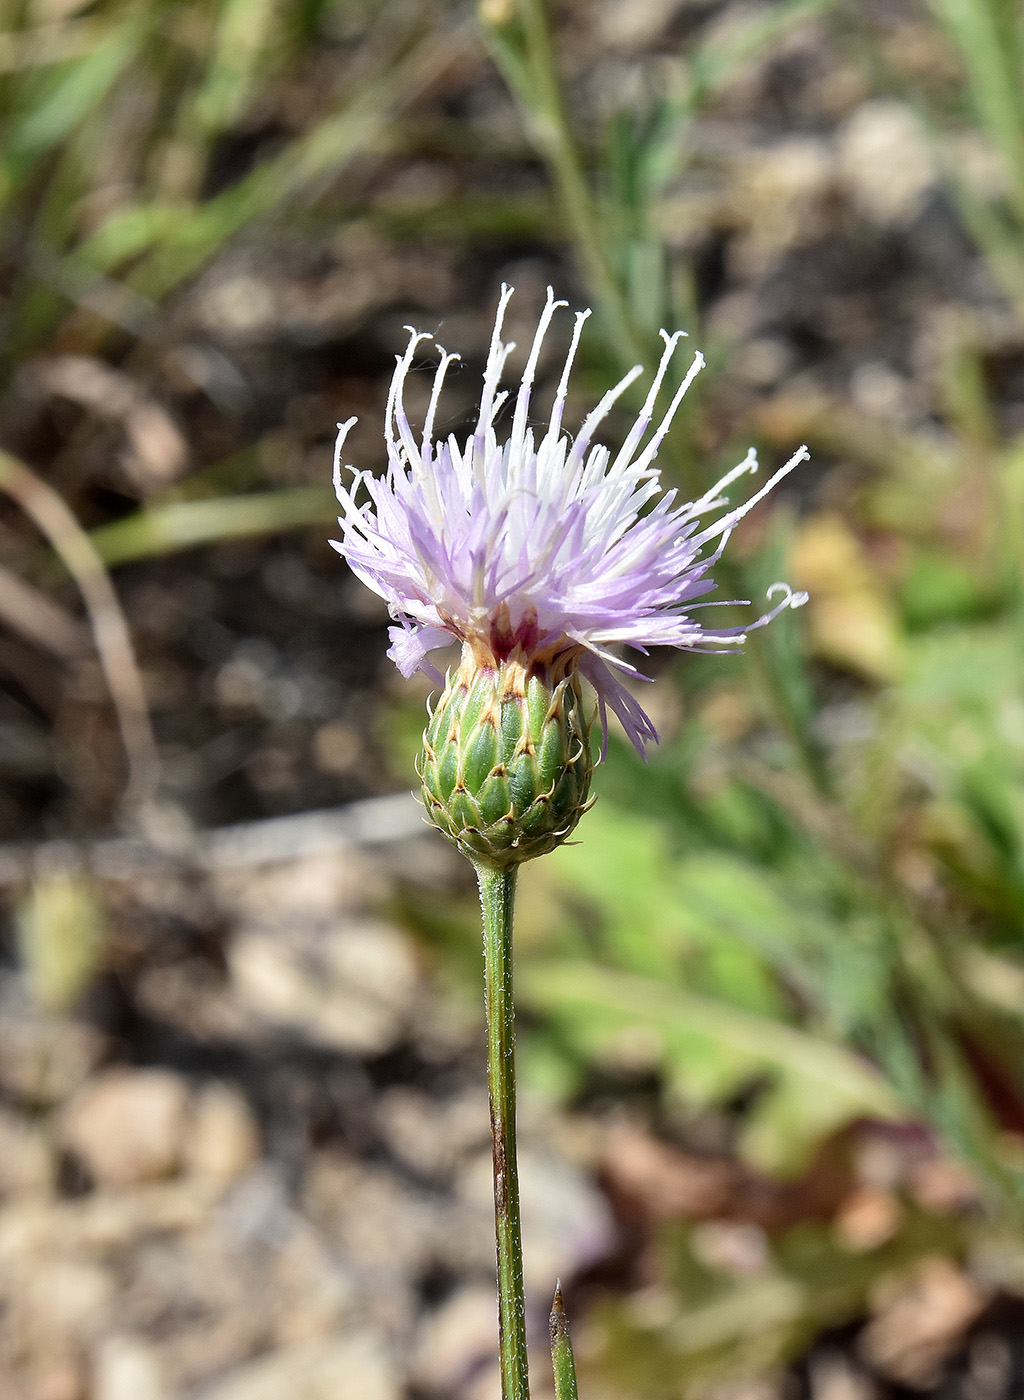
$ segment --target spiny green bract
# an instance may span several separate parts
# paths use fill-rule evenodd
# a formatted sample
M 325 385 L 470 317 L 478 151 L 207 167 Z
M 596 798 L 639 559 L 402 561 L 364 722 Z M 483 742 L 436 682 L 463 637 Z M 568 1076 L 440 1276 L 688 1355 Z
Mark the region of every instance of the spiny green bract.
M 586 706 L 578 674 L 573 670 L 556 684 L 543 669 L 529 670 L 511 660 L 496 668 L 463 667 L 451 677 L 426 727 L 418 767 L 425 805 L 432 823 L 472 860 L 503 868 L 550 852 L 570 834 L 586 807 L 593 766 L 590 742 L 594 708 Z

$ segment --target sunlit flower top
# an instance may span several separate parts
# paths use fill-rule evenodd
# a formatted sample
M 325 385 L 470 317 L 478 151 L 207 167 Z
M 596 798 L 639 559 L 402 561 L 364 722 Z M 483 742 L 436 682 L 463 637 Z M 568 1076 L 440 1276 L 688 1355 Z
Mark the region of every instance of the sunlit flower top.
M 696 502 L 678 502 L 676 489 L 663 492 L 655 459 L 684 395 L 705 362 L 699 352 L 653 431 L 655 402 L 683 332 L 669 336 L 649 393 L 621 448 L 614 453 L 593 438 L 615 402 L 643 371 L 637 365 L 603 396 L 574 436 L 562 428 L 570 372 L 588 311 L 579 311 L 547 424 L 530 419 L 531 395 L 541 347 L 560 302 L 549 292 L 515 399 L 508 436 L 501 441 L 495 423 L 509 393 L 498 388 L 513 343 L 501 341 L 502 323 L 513 289 L 503 285 L 490 347 L 476 429 L 468 439 L 434 441 L 434 422 L 446 370 L 459 356 L 442 351 L 422 430 L 417 441 L 406 414 L 402 393 L 419 344 L 430 337 L 414 331 L 395 370 L 386 410 L 387 472 L 379 478 L 353 467 L 350 487 L 342 482 L 342 450 L 354 418 L 340 426 L 335 457 L 335 484 L 341 507 L 341 542 L 332 542 L 361 580 L 384 599 L 396 621 L 389 655 L 406 677 L 419 670 L 442 682 L 428 655 L 456 639 L 469 643 L 480 665 L 497 665 L 515 654 L 539 665 L 576 666 L 597 691 L 602 725 L 610 706 L 639 752 L 658 736 L 648 716 L 615 673 L 640 674 L 614 650 L 625 645 L 645 654 L 651 645 L 713 651 L 742 645 L 747 633 L 807 599 L 783 583 L 772 584 L 767 596 L 775 605 L 744 627 L 716 628 L 696 620 L 697 610 L 717 605 L 702 599 L 716 587 L 710 573 L 737 522 L 809 453 L 802 446 L 755 495 L 702 527 L 700 517 L 729 504 L 722 491 L 737 478 L 758 469 L 754 451 Z

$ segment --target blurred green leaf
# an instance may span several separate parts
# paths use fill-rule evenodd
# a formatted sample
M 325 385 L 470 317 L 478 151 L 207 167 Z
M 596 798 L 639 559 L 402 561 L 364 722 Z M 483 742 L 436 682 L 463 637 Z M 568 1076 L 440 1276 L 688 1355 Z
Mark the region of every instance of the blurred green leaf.
M 107 936 L 105 912 L 91 883 L 81 876 L 61 874 L 37 880 L 16 911 L 16 925 L 21 961 L 34 999 L 40 1007 L 53 1011 L 66 1011 L 85 990 L 98 968 L 104 952 Z
M 843 1048 L 780 1023 L 658 981 L 579 962 L 536 962 L 528 963 L 519 974 L 519 991 L 524 1004 L 558 1019 L 566 1034 L 588 1054 L 598 1053 L 618 1031 L 637 1024 L 649 1027 L 664 1040 L 666 1069 L 687 1094 L 704 1103 L 764 1074 L 769 1084 L 752 1113 L 744 1139 L 752 1160 L 767 1170 L 787 1174 L 801 1168 L 825 1134 L 863 1115 L 890 1117 L 900 1108 L 895 1094 L 875 1070 Z
M 106 564 L 113 566 L 144 558 L 164 555 L 229 539 L 280 532 L 331 521 L 337 514 L 337 503 L 330 487 L 297 487 L 262 493 L 151 505 L 141 511 L 93 531 L 90 538 Z
M 907 625 L 920 631 L 949 621 L 961 621 L 986 614 L 994 606 L 991 594 L 979 583 L 972 570 L 949 555 L 923 550 L 916 555 L 913 567 L 902 588 L 901 601 Z
M 5 138 L 0 194 L 8 194 L 18 188 L 33 165 L 44 155 L 76 131 L 88 113 L 107 97 L 114 83 L 137 57 L 148 28 L 142 8 L 136 6 L 98 38 L 90 50 L 48 72 L 31 74 L 28 90 L 22 97 L 22 109 Z
M 965 61 L 971 100 L 981 125 L 1005 159 L 1018 218 L 1024 222 L 1024 55 L 1024 16 L 1013 0 L 931 0 L 932 8 L 956 43 Z

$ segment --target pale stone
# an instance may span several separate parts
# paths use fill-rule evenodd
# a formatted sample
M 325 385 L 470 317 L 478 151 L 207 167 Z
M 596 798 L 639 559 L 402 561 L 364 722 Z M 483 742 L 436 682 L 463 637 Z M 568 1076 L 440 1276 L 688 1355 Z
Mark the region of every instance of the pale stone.
M 442 1101 L 406 1086 L 393 1086 L 381 1095 L 378 1107 L 378 1120 L 382 1134 L 395 1157 L 421 1176 L 447 1180 L 467 1154 L 474 1154 L 489 1146 L 489 1112 L 485 1086 L 481 1086 Z
M 396 1366 L 379 1340 L 367 1333 L 329 1341 L 309 1343 L 279 1351 L 235 1370 L 200 1394 L 198 1400 L 300 1400 L 399 1400 L 402 1390 Z
M 869 220 L 884 227 L 906 224 L 918 214 L 930 189 L 937 183 L 938 171 L 934 150 L 920 119 L 907 104 L 889 100 L 878 100 L 861 104 L 846 123 L 838 138 L 838 165 L 855 206 Z
M 861 1253 L 876 1249 L 896 1235 L 903 1221 L 903 1210 L 898 1196 L 892 1191 L 865 1183 L 854 1189 L 841 1203 L 833 1223 L 833 1233 L 840 1246 L 853 1253 Z
M 41 1104 L 60 1102 L 78 1089 L 106 1050 L 106 1039 L 100 1031 L 70 1017 L 42 1011 L 32 1003 L 25 980 L 13 975 L 0 975 L 0 1018 L 4 1027 L 0 1042 L 0 1084 L 19 1098 Z
M 460 1394 L 468 1380 L 497 1355 L 498 1341 L 497 1307 L 494 1287 L 481 1285 L 461 1288 L 425 1320 L 422 1325 L 412 1364 L 413 1375 L 416 1383 L 430 1390 L 445 1394 Z
M 266 331 L 274 322 L 277 309 L 274 290 L 268 282 L 251 274 L 239 273 L 211 286 L 206 290 L 202 304 L 203 317 L 207 325 L 216 332 L 229 335 L 249 336 Z
M 340 1322 L 361 1300 L 356 1281 L 339 1263 L 316 1232 L 299 1226 L 279 1252 L 274 1264 L 273 1281 L 281 1304 L 275 1309 L 273 1336 L 277 1345 L 288 1346 L 330 1336 L 337 1331 Z
M 37 1261 L 25 1260 L 26 1267 L 17 1287 L 18 1335 L 42 1347 L 56 1341 L 88 1338 L 98 1331 L 115 1295 L 115 1281 L 110 1271 L 99 1264 L 77 1259 L 58 1258 Z
M 603 1257 L 613 1245 L 614 1229 L 608 1206 L 587 1175 L 570 1163 L 532 1145 L 523 1143 L 518 1154 L 525 1283 L 528 1291 L 549 1289 L 556 1277 L 566 1277 Z M 490 1151 L 469 1162 L 460 1182 L 460 1191 L 466 1203 L 475 1207 L 482 1228 L 492 1207 L 493 1173 Z
M 91 1400 L 171 1400 L 171 1392 L 165 1380 L 158 1358 L 152 1348 L 140 1338 L 127 1335 L 115 1335 L 105 1338 L 98 1349 L 95 1361 Z
M 87 1400 L 88 1379 L 85 1373 L 82 1361 L 79 1357 L 65 1356 L 49 1356 L 33 1371 L 31 1396 L 33 1400 Z M 0 1376 L 0 1384 L 6 1384 L 6 1376 Z M 21 1391 L 13 1391 L 20 1399 Z
M 299 854 L 286 861 L 273 861 L 240 869 L 228 867 L 217 871 L 214 878 L 219 902 L 245 926 L 269 928 L 296 921 L 297 917 L 329 919 L 344 911 L 363 909 L 383 895 L 382 882 L 371 861 L 360 851 L 331 849 Z
M 879 1297 L 880 1308 L 859 1338 L 859 1350 L 864 1360 L 888 1378 L 913 1389 L 929 1389 L 937 1383 L 943 1364 L 960 1343 L 963 1333 L 983 1309 L 988 1298 L 978 1284 L 946 1259 L 936 1255 L 919 1261 L 902 1279 L 882 1278 L 875 1291 L 886 1296 Z
M 98 1183 L 123 1187 L 172 1175 L 180 1159 L 188 1102 L 188 1090 L 180 1076 L 163 1069 L 133 1070 L 111 1070 L 84 1086 L 64 1111 L 59 1126 L 59 1141 L 81 1159 Z
M 837 1350 L 829 1350 L 812 1356 L 809 1364 L 814 1400 L 874 1400 L 877 1393 L 874 1383 L 862 1369 L 855 1367 L 850 1358 Z
M 184 1166 L 189 1174 L 225 1183 L 238 1179 L 258 1160 L 260 1153 L 260 1135 L 258 1126 L 245 1100 L 238 1092 L 223 1084 L 215 1083 L 205 1087 L 198 1096 L 184 1149 Z
M 44 1197 L 18 1201 L 0 1211 L 0 1267 L 62 1251 L 110 1251 L 131 1246 L 138 1236 L 156 1231 L 174 1231 L 194 1229 L 204 1221 L 219 1192 L 211 1193 L 204 1184 L 193 1180 L 147 1184 L 128 1191 L 120 1188 L 91 1193 L 76 1199 L 51 1202 Z
M 793 135 L 767 147 L 754 149 L 745 154 L 738 166 L 732 201 L 737 216 L 745 231 L 734 252 L 737 270 L 748 276 L 763 269 L 767 261 L 813 235 L 820 220 L 820 209 L 834 177 L 834 153 L 827 141 L 814 137 Z
M 692 1245 L 696 1257 L 710 1269 L 737 1278 L 762 1277 L 769 1271 L 771 1263 L 768 1241 L 763 1229 L 755 1223 L 748 1221 L 710 1220 L 698 1223 L 693 1230 Z
M 48 1193 L 52 1187 L 54 1178 L 53 1154 L 44 1134 L 29 1125 L 19 1116 L 6 1110 L 0 1110 L 0 1193 L 14 1195 L 24 1193 Z
M 496 1363 L 487 1368 L 475 1381 L 465 1393 L 467 1400 L 502 1400 L 502 1390 L 500 1366 Z M 531 1364 L 531 1372 L 534 1370 Z
M 254 929 L 237 935 L 228 957 L 239 999 L 252 1011 L 270 1023 L 293 1030 L 311 1041 L 358 1054 L 382 1053 L 397 1042 L 412 1012 L 418 983 L 417 970 L 410 942 L 396 927 L 376 920 L 343 922 L 326 927 L 295 926 L 288 930 Z

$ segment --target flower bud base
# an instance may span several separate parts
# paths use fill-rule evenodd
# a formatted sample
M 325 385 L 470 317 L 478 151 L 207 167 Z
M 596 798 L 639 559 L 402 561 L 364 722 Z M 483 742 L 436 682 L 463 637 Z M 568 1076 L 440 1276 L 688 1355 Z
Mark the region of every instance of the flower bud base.
M 480 665 L 467 645 L 459 671 L 451 676 L 426 728 L 418 767 L 424 802 L 430 821 L 470 859 L 501 869 L 550 852 L 570 835 L 587 806 L 593 763 L 589 738 L 595 714 L 584 698 L 580 677 L 573 666 L 559 677 L 551 667 L 525 661 L 518 649 L 500 665 Z

